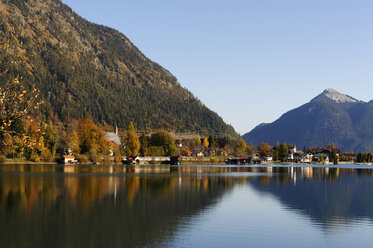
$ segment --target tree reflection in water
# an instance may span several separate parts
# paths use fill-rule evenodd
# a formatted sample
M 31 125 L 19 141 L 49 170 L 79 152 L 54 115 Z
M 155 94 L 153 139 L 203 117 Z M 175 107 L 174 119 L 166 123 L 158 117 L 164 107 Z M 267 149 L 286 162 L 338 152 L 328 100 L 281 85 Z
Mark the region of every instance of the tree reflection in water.
M 300 210 L 326 226 L 330 220 L 337 216 L 353 219 L 367 217 L 373 221 L 373 199 L 369 189 L 373 187 L 372 170 L 310 168 L 220 167 L 159 167 L 133 168 L 129 170 L 124 167 L 101 166 L 79 167 L 35 166 L 0 166 L 0 247 L 79 247 L 83 246 L 96 247 L 117 247 L 160 246 L 171 239 L 180 226 L 187 225 L 189 219 L 217 202 L 237 185 L 242 185 L 255 188 L 259 192 L 275 195 L 281 202 L 291 208 Z

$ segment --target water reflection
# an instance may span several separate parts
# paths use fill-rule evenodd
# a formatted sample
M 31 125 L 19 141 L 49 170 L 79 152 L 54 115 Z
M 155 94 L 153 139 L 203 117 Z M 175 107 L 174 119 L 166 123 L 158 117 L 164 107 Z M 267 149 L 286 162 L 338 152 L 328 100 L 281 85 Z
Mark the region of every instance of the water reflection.
M 276 174 L 272 177 L 267 176 L 251 181 L 251 185 L 259 192 L 271 194 L 281 201 L 283 205 L 292 210 L 296 209 L 310 216 L 317 224 L 324 225 L 324 227 L 345 224 L 349 223 L 354 220 L 366 219 L 373 220 L 373 193 L 371 189 L 373 186 L 372 170 L 368 169 L 334 168 L 319 168 L 303 167 L 301 168 L 277 168 L 279 172 L 287 172 Z
M 236 189 L 250 188 L 260 194 L 273 196 L 286 209 L 297 211 L 310 218 L 321 228 L 345 225 L 361 219 L 373 221 L 373 196 L 370 190 L 373 186 L 372 170 L 362 170 L 329 168 L 227 167 L 148 167 L 78 166 L 65 167 L 53 166 L 11 166 L 0 166 L 0 247 L 79 247 L 83 246 L 96 247 L 163 247 L 170 243 L 185 226 L 193 226 L 192 219 L 208 209 L 212 211 L 217 205 L 226 200 L 224 197 Z M 268 231 L 272 231 L 270 220 L 263 220 L 268 222 Z M 228 213 L 236 211 L 233 206 L 227 209 Z M 260 208 L 262 202 L 258 201 L 254 203 Z

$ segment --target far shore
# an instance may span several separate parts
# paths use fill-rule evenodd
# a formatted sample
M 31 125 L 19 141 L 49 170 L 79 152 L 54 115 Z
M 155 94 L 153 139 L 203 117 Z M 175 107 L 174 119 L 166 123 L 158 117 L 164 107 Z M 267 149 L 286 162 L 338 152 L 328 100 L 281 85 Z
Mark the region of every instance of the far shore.
M 338 164 L 328 163 L 305 163 L 283 162 L 263 162 L 260 164 L 226 164 L 221 157 L 206 157 L 202 158 L 197 158 L 193 159 L 189 158 L 183 161 L 181 165 L 174 165 L 177 166 L 199 166 L 197 165 L 206 166 L 214 166 L 241 167 L 245 167 L 249 166 L 254 167 L 278 167 L 276 166 L 296 167 L 300 166 L 303 167 L 307 166 L 312 167 L 335 167 L 342 166 L 340 167 L 351 166 L 357 166 L 355 167 L 364 166 L 372 166 L 373 169 L 373 163 L 366 163 L 344 162 L 339 162 Z M 93 166 L 97 165 L 112 166 L 123 166 L 123 163 L 108 163 L 90 164 L 86 163 L 80 164 L 79 163 L 73 164 L 60 164 L 56 162 L 49 162 L 41 161 L 37 162 L 27 161 L 23 159 L 8 159 L 0 163 L 0 167 L 2 165 L 62 165 L 60 166 L 67 165 L 69 166 L 74 165 L 85 165 L 83 166 L 89 165 Z M 170 166 L 170 165 L 155 163 L 146 163 L 148 164 L 133 165 L 136 166 Z

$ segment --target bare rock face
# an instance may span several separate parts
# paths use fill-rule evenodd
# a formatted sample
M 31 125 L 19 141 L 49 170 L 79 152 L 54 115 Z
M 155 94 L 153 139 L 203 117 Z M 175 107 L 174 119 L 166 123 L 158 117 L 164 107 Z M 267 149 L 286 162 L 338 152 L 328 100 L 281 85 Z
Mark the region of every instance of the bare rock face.
M 328 98 L 337 103 L 348 102 L 356 102 L 359 101 L 353 98 L 346 95 L 342 94 L 335 90 L 330 88 L 328 88 L 321 94 L 323 94 Z

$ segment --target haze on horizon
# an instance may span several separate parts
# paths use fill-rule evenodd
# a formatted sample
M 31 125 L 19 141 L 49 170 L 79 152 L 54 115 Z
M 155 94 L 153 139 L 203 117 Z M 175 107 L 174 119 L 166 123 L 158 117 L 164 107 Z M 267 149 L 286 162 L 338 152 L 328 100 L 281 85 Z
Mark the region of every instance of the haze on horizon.
M 123 33 L 148 57 L 164 67 L 177 77 L 180 83 L 190 91 L 211 109 L 221 115 L 226 122 L 232 124 L 239 133 L 244 134 L 260 123 L 274 121 L 284 113 L 309 101 L 327 88 L 332 88 L 360 100 L 369 101 L 373 99 L 373 47 L 372 14 L 373 2 L 366 0 L 349 1 L 345 0 L 318 0 L 310 1 L 288 0 L 235 0 L 231 1 L 205 0 L 174 1 L 170 0 L 157 1 L 145 0 L 138 1 L 116 0 L 101 1 L 97 0 L 62 0 L 75 11 L 90 21 L 112 27 Z

